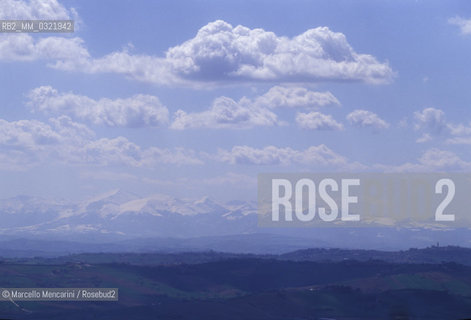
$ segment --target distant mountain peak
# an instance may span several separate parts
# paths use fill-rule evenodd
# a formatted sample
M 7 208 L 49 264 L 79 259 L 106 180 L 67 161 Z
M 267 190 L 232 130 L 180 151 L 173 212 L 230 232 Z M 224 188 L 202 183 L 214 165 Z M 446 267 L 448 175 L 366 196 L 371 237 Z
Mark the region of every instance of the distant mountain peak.
M 107 202 L 112 202 L 116 204 L 120 204 L 136 199 L 140 198 L 140 196 L 134 193 L 120 189 L 116 189 L 101 194 L 91 198 L 84 202 L 88 204 L 106 201 Z
M 247 217 L 247 211 L 242 202 L 235 212 L 232 206 L 217 202 L 207 196 L 195 199 L 176 198 L 168 195 L 158 194 L 142 197 L 132 192 L 120 189 L 116 189 L 95 196 L 81 202 L 62 205 L 32 200 L 32 197 L 18 197 L 15 201 L 0 203 L 0 217 L 5 223 L 4 229 L 0 229 L 0 233 L 15 233 L 28 234 L 34 232 L 38 234 L 95 234 L 110 233 L 131 236 L 185 236 L 192 235 L 196 236 L 223 234 L 237 230 L 242 233 L 253 229 L 256 225 L 253 221 L 253 217 Z

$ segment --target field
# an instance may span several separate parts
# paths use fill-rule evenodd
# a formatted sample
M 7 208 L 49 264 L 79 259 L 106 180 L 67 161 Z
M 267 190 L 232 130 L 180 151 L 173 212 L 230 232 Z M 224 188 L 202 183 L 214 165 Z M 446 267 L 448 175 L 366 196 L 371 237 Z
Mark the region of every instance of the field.
M 295 252 L 288 255 L 275 256 L 237 255 L 212 252 L 169 254 L 86 254 L 48 259 L 4 260 L 0 267 L 2 287 L 119 287 L 119 302 L 1 302 L 0 307 L 1 319 L 252 319 L 464 319 L 471 316 L 471 267 L 450 261 L 441 263 L 424 263 L 417 259 L 414 263 L 395 263 L 373 259 L 365 260 L 369 252 L 361 252 L 362 261 L 351 260 L 335 261 L 337 251 L 333 250 L 328 261 L 325 252 L 321 261 L 315 261 L 313 252 Z M 457 248 L 435 249 L 435 256 L 447 256 L 446 252 Z M 418 250 L 426 256 L 428 249 Z

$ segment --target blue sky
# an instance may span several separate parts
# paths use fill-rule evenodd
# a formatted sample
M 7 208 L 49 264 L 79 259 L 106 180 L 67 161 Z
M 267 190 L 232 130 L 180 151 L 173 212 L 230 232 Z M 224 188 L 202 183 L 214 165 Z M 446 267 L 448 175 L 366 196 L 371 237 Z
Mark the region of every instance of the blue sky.
M 73 34 L 0 34 L 0 180 L 0 193 L 4 198 L 20 194 L 77 199 L 118 188 L 144 195 L 162 193 L 183 197 L 211 196 L 217 199 L 256 199 L 256 174 L 264 172 L 337 171 L 467 171 L 471 165 L 471 90 L 471 5 L 464 1 L 143 1 L 27 1 L 5 0 L 0 3 L 0 19 L 74 19 L 78 26 Z

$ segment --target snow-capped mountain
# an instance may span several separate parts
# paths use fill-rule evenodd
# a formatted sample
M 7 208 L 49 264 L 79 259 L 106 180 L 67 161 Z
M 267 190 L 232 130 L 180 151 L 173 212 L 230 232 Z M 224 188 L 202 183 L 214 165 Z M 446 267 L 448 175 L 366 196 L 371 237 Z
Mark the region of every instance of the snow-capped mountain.
M 239 240 L 224 237 L 260 234 L 264 236 L 253 243 L 253 248 L 270 246 L 270 252 L 278 250 L 320 246 L 366 248 L 407 248 L 411 246 L 421 246 L 433 244 L 437 242 L 452 244 L 469 245 L 469 230 L 435 231 L 429 228 L 398 229 L 393 227 L 346 228 L 258 228 L 257 203 L 248 201 L 234 201 L 222 203 L 207 197 L 199 199 L 180 199 L 160 194 L 144 197 L 121 190 L 115 190 L 77 203 L 22 196 L 0 200 L 0 238 L 42 238 L 93 243 L 106 242 L 112 240 L 132 240 L 138 238 L 171 239 L 194 239 L 184 243 L 186 248 L 191 248 L 198 237 L 213 239 L 210 245 L 203 248 L 229 248 L 233 251 L 242 246 L 248 247 L 251 240 L 246 240 L 243 245 Z M 275 242 L 266 237 L 268 233 L 277 236 Z M 222 235 L 225 240 L 224 246 L 218 246 Z M 131 245 L 127 250 L 133 250 Z
M 17 234 L 21 233 L 42 234 L 114 234 L 133 237 L 137 236 L 152 237 L 179 237 L 206 236 L 253 232 L 256 227 L 256 204 L 252 202 L 241 202 L 219 203 L 207 197 L 200 199 L 179 199 L 165 195 L 158 194 L 147 197 L 141 197 L 133 193 L 120 190 L 115 190 L 78 203 L 70 203 L 23 196 L 7 199 L 0 202 L 0 233 L 5 234 Z

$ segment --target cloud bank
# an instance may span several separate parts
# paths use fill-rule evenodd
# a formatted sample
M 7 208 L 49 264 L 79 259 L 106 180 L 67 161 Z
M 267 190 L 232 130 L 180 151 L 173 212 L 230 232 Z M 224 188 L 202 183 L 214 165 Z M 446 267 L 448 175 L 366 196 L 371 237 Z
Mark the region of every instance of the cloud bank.
M 28 105 L 35 111 L 43 112 L 47 114 L 65 114 L 75 118 L 88 121 L 95 124 L 113 127 L 142 127 L 146 126 L 155 127 L 166 125 L 168 122 L 168 108 L 161 104 L 157 97 L 148 95 L 135 95 L 129 98 L 112 100 L 107 98 L 95 100 L 88 97 L 71 93 L 60 93 L 55 89 L 49 86 L 43 86 L 32 90 L 28 95 L 29 100 Z
M 0 158 L 1 168 L 17 170 L 27 169 L 33 166 L 46 163 L 60 163 L 70 165 L 85 165 L 97 166 L 120 165 L 135 167 L 150 167 L 160 164 L 173 164 L 177 165 L 194 164 L 203 164 L 192 150 L 184 150 L 180 148 L 168 149 L 153 147 L 143 148 L 123 137 L 97 139 L 94 132 L 84 125 L 73 121 L 67 116 L 61 116 L 57 118 L 51 118 L 47 123 L 36 120 L 29 120 L 9 121 L 0 119 Z
M 322 144 L 318 146 L 312 146 L 304 150 L 296 150 L 288 147 L 282 148 L 274 146 L 268 146 L 260 149 L 247 146 L 235 146 L 230 150 L 220 150 L 216 158 L 220 161 L 232 164 L 259 165 L 285 165 L 297 164 L 314 165 L 329 166 L 343 165 L 347 164 L 347 160 L 343 157 Z
M 81 38 L 48 37 L 37 39 L 25 34 L 18 36 L 4 35 L 0 36 L 0 60 L 48 60 L 51 67 L 62 70 L 91 73 L 111 73 L 122 74 L 136 80 L 162 85 L 183 85 L 194 86 L 209 82 L 213 84 L 252 82 L 304 83 L 324 81 L 352 81 L 378 84 L 391 82 L 395 75 L 387 62 L 380 62 L 371 55 L 358 53 L 350 46 L 344 34 L 331 31 L 327 26 L 310 29 L 297 36 L 289 38 L 259 28 L 251 29 L 240 25 L 235 27 L 224 21 L 218 20 L 208 24 L 200 29 L 195 37 L 167 50 L 165 57 L 130 53 L 128 49 L 113 52 L 100 58 L 92 58 Z
M 375 129 L 375 130 L 386 129 L 390 126 L 387 122 L 382 119 L 376 114 L 370 111 L 359 109 L 349 113 L 346 117 L 347 121 L 352 125 L 358 127 L 369 127 Z
M 0 3 L 0 19 L 5 20 L 28 20 L 43 19 L 47 20 L 62 19 L 74 19 L 76 15 L 75 9 L 67 9 L 56 0 L 31 0 L 27 1 L 13 0 L 2 0 Z
M 456 17 L 450 18 L 448 21 L 450 24 L 455 25 L 459 27 L 462 34 L 465 35 L 471 35 L 471 19 L 465 19 L 458 16 Z
M 296 121 L 298 125 L 302 128 L 306 129 L 319 130 L 343 130 L 343 125 L 332 118 L 332 116 L 323 114 L 319 112 L 313 112 L 309 113 L 298 113 L 296 117 Z

